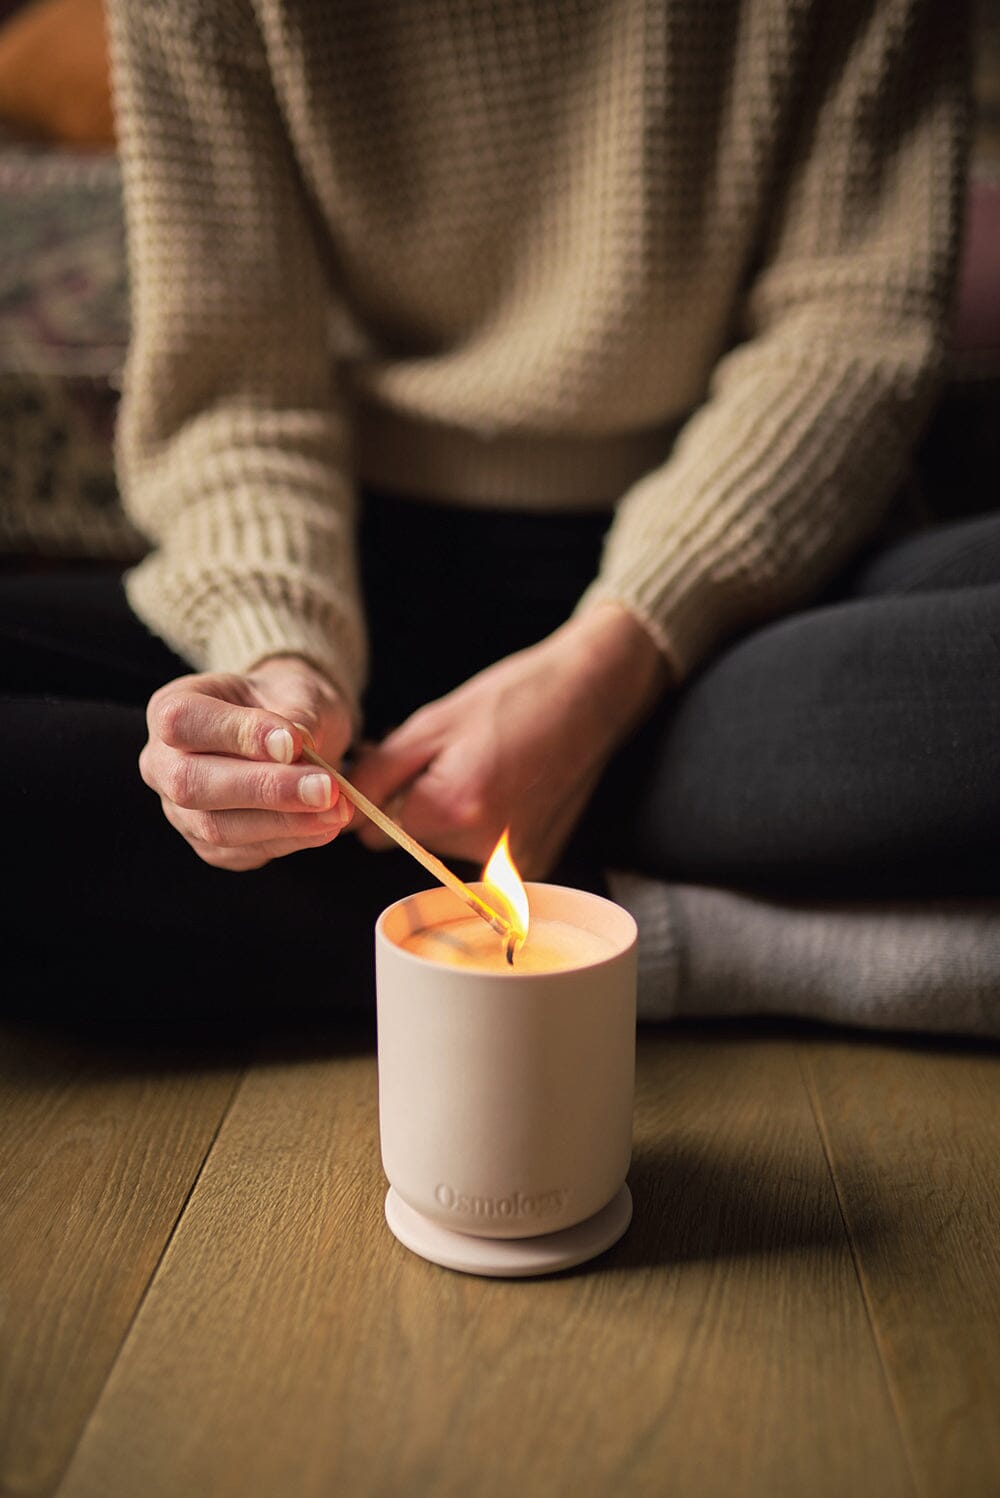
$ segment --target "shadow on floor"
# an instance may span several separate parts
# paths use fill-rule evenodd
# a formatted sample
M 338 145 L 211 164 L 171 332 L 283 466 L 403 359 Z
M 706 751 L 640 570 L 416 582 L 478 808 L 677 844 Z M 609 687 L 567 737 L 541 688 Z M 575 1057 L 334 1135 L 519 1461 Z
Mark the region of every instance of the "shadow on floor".
M 723 1261 L 760 1255 L 769 1256 L 845 1246 L 847 1237 L 824 1160 L 804 1174 L 801 1159 L 784 1164 L 773 1148 L 764 1147 L 757 1158 L 744 1153 L 731 1159 L 707 1149 L 692 1151 L 667 1144 L 637 1149 L 628 1178 L 635 1203 L 631 1228 L 619 1244 L 591 1266 L 581 1266 L 578 1274 L 593 1268 L 614 1272 L 683 1263 Z M 856 1245 L 892 1236 L 893 1222 L 874 1213 L 852 1224 Z

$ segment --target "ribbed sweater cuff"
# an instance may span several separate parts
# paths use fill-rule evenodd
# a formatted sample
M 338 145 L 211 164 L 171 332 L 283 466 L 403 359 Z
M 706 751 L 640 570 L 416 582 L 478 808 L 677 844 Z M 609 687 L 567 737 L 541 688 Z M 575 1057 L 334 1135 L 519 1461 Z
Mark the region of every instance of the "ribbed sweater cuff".
M 170 616 L 157 583 L 141 566 L 126 575 L 126 591 L 131 606 L 169 646 L 199 670 L 244 674 L 267 656 L 296 655 L 305 658 L 325 674 L 338 689 L 349 706 L 356 729 L 360 724 L 360 697 L 365 675 L 364 643 L 348 617 L 341 618 L 330 608 L 311 614 L 249 590 L 240 599 L 229 599 L 203 619 L 198 648 L 191 649 L 190 639 L 180 627 L 175 635 L 164 621 Z
M 691 419 L 667 463 L 624 494 L 607 538 L 599 575 L 578 603 L 580 612 L 609 600 L 624 604 L 642 621 L 682 680 L 736 631 L 793 606 L 828 578 L 881 516 L 904 464 L 906 439 L 917 429 L 925 400 L 926 370 L 919 353 L 863 359 L 853 343 L 793 359 L 778 336 L 733 351 L 719 377 L 712 401 Z
M 268 656 L 295 655 L 307 659 L 333 682 L 350 707 L 355 728 L 360 724 L 361 663 L 353 659 L 357 653 L 345 630 L 341 639 L 336 638 L 328 624 L 323 626 L 269 602 L 255 599 L 244 606 L 219 615 L 207 642 L 208 669 L 242 674 Z
M 606 576 L 602 574 L 583 593 L 574 611 L 578 616 L 604 604 L 615 603 L 627 608 L 643 626 L 669 664 L 673 684 L 677 685 L 706 658 L 725 631 L 710 584 L 696 576 L 687 578 L 682 586 L 650 588 L 643 588 L 613 574 Z

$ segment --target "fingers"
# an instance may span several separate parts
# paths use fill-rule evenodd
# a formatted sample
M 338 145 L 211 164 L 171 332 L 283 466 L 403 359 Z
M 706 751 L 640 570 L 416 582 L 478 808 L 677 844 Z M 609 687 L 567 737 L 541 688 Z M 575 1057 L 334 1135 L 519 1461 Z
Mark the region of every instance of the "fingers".
M 283 843 L 276 841 L 231 848 L 199 843 L 196 839 L 186 839 L 196 854 L 208 865 L 233 872 L 249 872 L 265 866 L 273 860 L 314 847 L 324 846 L 324 842 L 298 841 Z
M 240 868 L 257 867 L 272 858 L 281 857 L 304 848 L 325 846 L 337 837 L 351 816 L 347 802 L 338 802 L 326 813 L 282 816 L 264 812 L 230 811 L 188 811 L 163 798 L 163 811 L 167 819 L 205 861 L 219 867 Z
M 353 775 L 353 781 L 363 793 L 380 807 L 411 781 L 433 758 L 435 747 L 434 741 L 406 734 L 404 729 L 397 730 L 376 746 L 366 746 L 357 761 Z
M 284 766 L 211 754 L 180 752 L 151 739 L 140 754 L 140 772 L 146 784 L 179 808 L 208 812 L 243 810 L 290 814 L 328 811 L 340 798 L 339 788 L 329 774 L 306 763 Z
M 325 846 L 334 840 L 351 820 L 352 809 L 327 774 L 309 771 L 292 780 L 298 795 L 290 810 L 273 809 L 291 801 L 293 793 L 278 780 L 273 793 L 265 792 L 264 808 L 240 806 L 242 792 L 233 793 L 225 787 L 243 783 L 246 765 L 209 756 L 178 756 L 178 764 L 197 773 L 183 777 L 169 773 L 163 778 L 173 794 L 161 794 L 161 805 L 168 821 L 206 862 L 224 868 L 254 868 L 269 860 L 305 848 Z M 144 778 L 158 790 L 157 778 L 149 774 L 144 761 Z M 310 794 L 319 809 L 311 809 L 304 803 Z M 178 794 L 194 804 L 188 805 L 174 799 Z M 208 788 L 199 794 L 196 788 L 199 783 Z M 281 772 L 283 778 L 291 775 L 291 769 Z
M 295 728 L 304 727 L 317 750 L 335 763 L 342 758 L 351 741 L 353 726 L 350 710 L 345 699 L 332 682 L 308 663 L 298 658 L 278 657 L 260 663 L 247 679 L 258 704 L 277 714 Z
M 372 801 L 396 821 L 402 821 L 404 813 L 409 817 L 409 804 L 414 780 L 433 758 L 434 747 L 431 742 L 406 734 L 402 729 L 389 736 L 379 746 L 365 746 L 351 774 L 352 783 Z M 370 849 L 382 849 L 392 846 L 391 839 L 373 824 L 359 815 L 357 821 L 359 839 Z
M 405 757 L 396 758 L 391 748 L 370 752 L 352 772 L 352 783 L 365 790 L 383 767 L 382 761 L 392 753 L 394 774 L 381 777 L 382 808 L 420 842 L 439 854 L 482 863 L 509 819 L 507 798 L 497 794 L 497 784 L 490 779 L 491 758 L 488 753 L 478 755 L 475 743 L 460 740 L 446 745 L 439 751 L 422 752 L 418 760 Z M 376 851 L 391 846 L 390 840 L 375 826 L 359 817 L 358 836 L 364 846 Z M 416 762 L 421 766 L 417 774 L 405 778 Z
M 524 749 L 515 761 L 516 775 L 505 769 L 495 754 L 491 735 L 480 733 L 479 726 L 444 743 L 419 773 L 382 801 L 385 810 L 419 841 L 443 857 L 484 865 L 505 826 L 509 826 L 516 861 L 523 878 L 543 879 L 553 867 L 596 784 L 597 770 L 564 775 L 553 756 L 532 755 L 533 764 L 527 774 L 529 755 Z M 382 768 L 372 761 L 391 755 L 395 761 L 394 746 L 388 742 L 379 750 L 371 750 L 351 779 L 360 786 L 363 773 Z M 362 822 L 358 838 L 372 850 L 388 846 L 388 839 L 369 823 Z M 401 772 L 413 763 L 402 758 L 396 761 Z M 387 774 L 381 784 L 393 784 Z
M 300 716 L 324 723 L 340 751 L 351 736 L 349 715 L 332 690 L 299 661 L 288 668 L 276 665 L 258 678 L 203 674 L 173 681 L 152 696 L 148 710 L 149 738 L 139 758 L 140 772 L 145 783 L 159 795 L 167 819 L 207 863 L 226 868 L 252 868 L 302 848 L 322 846 L 336 838 L 353 813 L 331 775 L 306 763 L 294 763 L 301 751 L 302 729 L 260 702 L 274 692 L 289 702 L 306 699 Z
M 190 753 L 226 754 L 249 759 L 291 764 L 301 752 L 301 732 L 287 718 L 239 700 L 239 678 L 183 678 L 160 689 L 150 700 L 147 715 L 150 740 L 161 742 L 174 750 Z
M 456 762 L 460 755 L 453 754 L 434 761 L 425 773 L 417 777 L 406 791 L 398 818 L 414 838 L 441 853 L 476 863 L 484 862 L 508 819 L 501 808 L 489 805 L 475 776 Z M 369 833 L 378 831 L 367 824 L 361 835 L 367 846 L 378 846 L 369 840 Z

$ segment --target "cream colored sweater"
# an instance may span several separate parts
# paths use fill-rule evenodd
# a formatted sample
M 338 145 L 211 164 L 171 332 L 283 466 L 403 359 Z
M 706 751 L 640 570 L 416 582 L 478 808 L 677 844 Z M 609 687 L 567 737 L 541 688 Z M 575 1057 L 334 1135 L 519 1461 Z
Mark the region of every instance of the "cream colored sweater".
M 123 157 L 134 325 L 117 445 L 124 502 L 154 547 L 128 581 L 133 608 L 197 666 L 240 671 L 270 652 L 301 652 L 357 694 L 365 676 L 365 632 L 355 573 L 352 508 L 358 482 L 470 506 L 615 509 L 600 572 L 579 606 L 618 599 L 643 620 L 681 677 L 734 632 L 808 597 L 879 521 L 924 416 L 941 347 L 953 276 L 965 106 L 962 7 L 918 0 L 183 0 L 109 0 L 116 102 Z

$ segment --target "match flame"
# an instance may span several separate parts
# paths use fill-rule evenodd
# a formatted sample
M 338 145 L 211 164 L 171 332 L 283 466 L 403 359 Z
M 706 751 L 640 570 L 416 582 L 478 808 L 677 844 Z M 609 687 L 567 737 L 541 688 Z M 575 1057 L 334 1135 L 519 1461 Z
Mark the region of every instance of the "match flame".
M 486 897 L 498 912 L 509 921 L 518 947 L 523 943 L 527 935 L 529 923 L 529 910 L 526 890 L 510 854 L 508 836 L 509 828 L 504 830 L 482 874 Z

